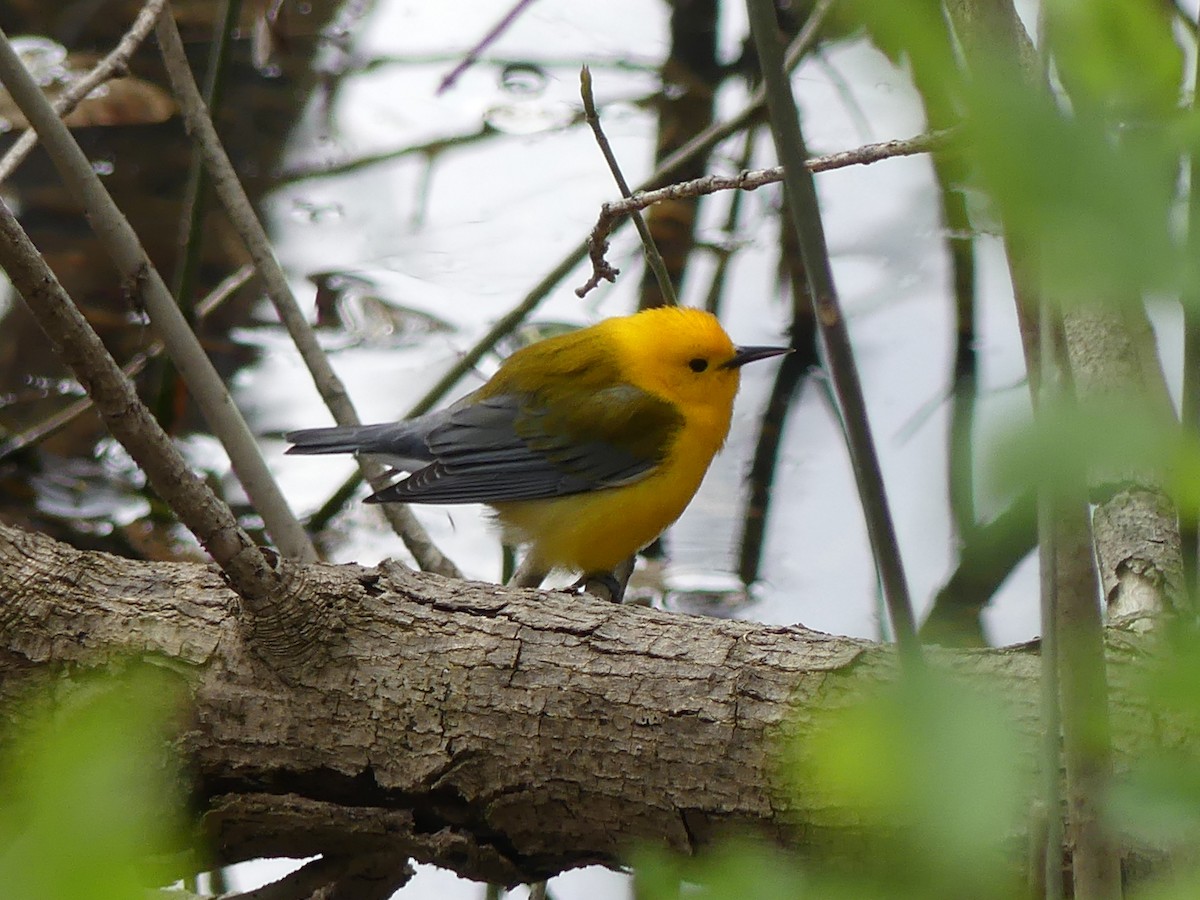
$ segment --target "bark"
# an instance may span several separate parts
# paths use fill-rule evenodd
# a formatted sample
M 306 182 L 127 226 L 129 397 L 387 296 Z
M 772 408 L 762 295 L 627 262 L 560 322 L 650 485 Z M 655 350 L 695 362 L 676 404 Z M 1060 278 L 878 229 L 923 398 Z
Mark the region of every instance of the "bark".
M 196 773 L 198 799 L 223 864 L 260 856 L 352 858 L 404 853 L 479 880 L 503 883 L 532 881 L 584 864 L 617 865 L 630 845 L 649 842 L 692 853 L 733 827 L 749 828 L 810 853 L 846 846 L 855 818 L 793 784 L 787 792 L 772 788 L 772 769 L 779 741 L 802 731 L 824 710 L 851 703 L 862 690 L 896 673 L 893 649 L 793 627 L 772 627 L 607 604 L 556 592 L 520 591 L 447 579 L 388 564 L 375 568 L 313 564 L 290 571 L 330 624 L 324 662 L 274 670 L 252 651 L 253 634 L 237 626 L 237 601 L 215 568 L 199 564 L 145 563 L 76 550 L 41 536 L 0 525 L 0 708 L 7 716 L 30 683 L 56 681 L 72 668 L 105 665 L 124 656 L 156 658 L 187 680 L 194 718 L 179 740 Z M 987 651 L 929 651 L 929 661 L 1002 691 L 1028 743 L 1027 765 L 1035 768 L 1038 727 L 1038 659 L 1027 647 Z M 1121 643 L 1114 658 L 1127 665 L 1132 636 L 1112 631 Z
M 1136 470 L 1090 473 L 1093 486 L 1095 549 L 1110 616 L 1160 612 L 1164 609 L 1179 611 L 1186 607 L 1181 542 L 1177 512 L 1163 486 L 1167 475 L 1149 466 Z M 1173 422 L 1175 415 L 1154 347 L 1151 327 L 1141 306 L 1122 310 L 1074 309 L 1064 316 L 1065 337 L 1075 389 L 1081 401 L 1132 398 L 1161 414 L 1164 422 Z M 1114 430 L 1128 426 L 1114 422 Z

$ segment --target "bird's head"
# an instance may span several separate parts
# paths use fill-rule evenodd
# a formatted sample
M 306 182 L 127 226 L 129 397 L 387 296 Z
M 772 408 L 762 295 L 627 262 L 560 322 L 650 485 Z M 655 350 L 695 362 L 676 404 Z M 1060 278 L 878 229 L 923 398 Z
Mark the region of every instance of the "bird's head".
M 620 366 L 628 381 L 673 403 L 688 417 L 701 413 L 720 416 L 727 421 L 739 383 L 739 368 L 746 363 L 788 352 L 788 347 L 736 347 L 716 317 L 702 310 L 677 307 L 660 307 L 605 321 L 620 357 Z

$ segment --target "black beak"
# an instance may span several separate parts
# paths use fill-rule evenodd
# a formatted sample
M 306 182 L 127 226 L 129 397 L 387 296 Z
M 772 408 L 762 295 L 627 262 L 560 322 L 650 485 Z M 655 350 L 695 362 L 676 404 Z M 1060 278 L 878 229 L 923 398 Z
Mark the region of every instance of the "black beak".
M 791 352 L 791 348 L 783 347 L 776 347 L 757 346 L 753 347 L 736 347 L 734 357 L 722 364 L 720 368 L 732 369 L 739 368 L 747 363 Z

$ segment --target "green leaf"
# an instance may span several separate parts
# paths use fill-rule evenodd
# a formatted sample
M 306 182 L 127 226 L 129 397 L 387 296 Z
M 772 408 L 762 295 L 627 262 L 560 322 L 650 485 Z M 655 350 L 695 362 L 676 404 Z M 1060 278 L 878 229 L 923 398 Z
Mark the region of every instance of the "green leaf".
M 835 4 L 830 15 L 844 17 L 856 25 L 860 23 L 866 26 L 875 45 L 895 62 L 907 59 L 912 68 L 914 81 L 922 93 L 955 91 L 961 77 L 952 46 L 951 38 L 940 3 L 935 0 L 853 0 L 848 5 Z
M 53 703 L 44 698 L 36 703 L 15 734 L 9 734 L 0 768 L 0 876 L 5 895 L 30 900 L 127 900 L 179 876 L 166 866 L 167 857 L 187 848 L 179 774 L 171 753 L 170 726 L 180 708 L 176 686 L 165 672 L 144 666 L 117 680 L 83 676 L 56 684 Z
M 1183 54 L 1172 31 L 1171 22 L 1174 12 L 1169 5 L 1138 0 L 1049 0 L 1043 5 L 1050 48 L 1059 75 L 1075 107 L 1100 107 L 1113 117 L 1156 118 L 1174 111 L 1179 102 L 1184 68 Z
M 961 676 L 930 670 L 916 678 L 906 673 L 903 683 L 888 687 L 858 703 L 829 713 L 797 741 L 792 776 L 796 793 L 809 805 L 847 817 L 844 825 L 869 832 L 871 853 L 859 854 L 859 875 L 874 873 L 876 883 L 888 896 L 1001 898 L 1012 896 L 1014 885 L 1007 839 L 1013 833 L 1029 799 L 1028 773 L 1021 770 L 1022 751 L 1015 724 L 1000 700 Z
M 1032 487 L 1043 492 L 1085 487 L 1161 478 L 1163 487 L 1181 509 L 1195 509 L 1200 503 L 1200 438 L 1181 429 L 1176 421 L 1139 398 L 1114 396 L 1103 400 L 1091 400 L 1086 407 L 1066 399 L 1043 407 L 1036 421 L 1021 423 L 1006 422 L 1004 434 L 989 442 L 990 453 L 985 469 L 999 495 L 1016 495 Z
M 990 198 L 1019 254 L 1041 275 L 1047 298 L 1063 303 L 1140 302 L 1146 290 L 1176 290 L 1184 272 L 1183 250 L 1171 231 L 1177 158 L 1183 148 L 1175 146 L 1178 132 L 1164 130 L 1135 139 L 1115 140 L 1109 123 L 1091 116 L 1067 116 L 1046 92 L 1024 85 L 1009 66 L 981 67 L 981 77 L 973 79 L 967 91 L 968 113 L 957 148 L 972 163 L 984 193 Z

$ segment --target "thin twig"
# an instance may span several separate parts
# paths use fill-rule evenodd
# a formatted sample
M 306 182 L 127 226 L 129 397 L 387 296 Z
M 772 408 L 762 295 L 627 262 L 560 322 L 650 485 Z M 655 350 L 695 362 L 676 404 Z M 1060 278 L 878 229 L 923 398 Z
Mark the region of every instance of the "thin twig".
M 449 89 L 465 71 L 473 65 L 483 51 L 500 37 L 515 21 L 524 10 L 531 4 L 534 0 L 518 0 L 515 4 L 486 35 L 471 48 L 461 62 L 449 73 L 442 79 L 436 92 L 439 95 Z
M 750 466 L 746 474 L 747 487 L 745 512 L 741 522 L 741 533 L 738 543 L 738 573 L 743 583 L 749 585 L 758 580 L 768 516 L 773 495 L 773 483 L 780 449 L 783 445 L 784 426 L 795 397 L 810 370 L 810 357 L 813 352 L 810 334 L 809 347 L 797 348 L 798 335 L 794 334 L 790 346 L 801 351 L 785 355 L 776 375 L 766 406 L 762 412 L 759 430 Z
M 84 396 L 35 425 L 12 437 L 0 444 L 0 460 L 24 448 L 43 441 L 59 431 L 80 415 L 92 408 L 94 404 L 91 396 Z M 196 306 L 197 321 L 201 320 L 215 309 L 254 276 L 255 272 L 252 265 L 247 264 L 225 279 Z M 131 379 L 141 372 L 150 361 L 156 358 L 163 352 L 164 344 L 156 339 L 122 368 L 122 372 Z
M 51 105 L 58 116 L 65 116 L 75 109 L 78 103 L 106 81 L 125 74 L 130 58 L 152 30 L 166 0 L 147 0 L 130 28 L 114 49 L 99 62 L 86 74 L 71 83 Z M 37 143 L 38 133 L 30 127 L 16 141 L 0 161 L 0 182 L 6 181 Z
M 753 39 L 758 53 L 777 151 L 784 164 L 787 208 L 801 248 L 818 326 L 822 334 L 830 376 L 841 410 L 847 442 L 891 624 L 903 662 L 910 669 L 920 665 L 921 656 L 908 589 L 853 353 L 837 294 L 827 250 L 813 175 L 805 163 L 807 155 L 791 85 L 784 68 L 774 5 L 770 0 L 748 0 L 747 5 Z
M 1059 560 L 1054 511 L 1045 485 L 1038 485 L 1036 502 L 1037 546 L 1039 557 L 1039 583 L 1041 646 L 1040 663 L 1040 712 L 1042 720 L 1041 763 L 1042 803 L 1046 811 L 1046 833 L 1044 841 L 1041 871 L 1037 875 L 1045 900 L 1058 900 L 1066 894 L 1062 859 L 1064 843 L 1062 774 L 1062 707 L 1060 691 L 1060 638 L 1056 568 Z M 1008 233 L 1003 237 L 1034 416 L 1038 416 L 1048 392 L 1044 382 L 1055 377 L 1054 355 L 1043 343 L 1053 341 L 1049 334 L 1043 334 L 1043 319 L 1047 303 L 1036 286 L 1041 281 L 1036 250 Z
M 214 189 L 262 278 L 266 292 L 311 374 L 318 390 L 337 423 L 344 426 L 357 425 L 361 421 L 340 379 L 336 374 L 293 295 L 264 230 L 219 139 L 190 71 L 179 32 L 171 15 L 164 14 L 157 24 L 156 33 L 168 75 L 190 132 L 200 149 Z M 401 504 L 383 504 L 383 511 L 422 569 L 460 578 L 458 568 L 437 549 L 408 506 Z M 362 474 L 378 490 L 390 483 L 384 465 L 365 457 L 357 457 Z
M 635 196 L 660 186 L 676 169 L 697 156 L 706 153 L 718 143 L 750 125 L 761 115 L 766 95 L 761 83 L 752 93 L 743 109 L 724 122 L 711 125 L 660 162 L 655 171 L 635 191 Z M 806 20 L 804 26 L 787 50 L 784 65 L 789 71 L 796 66 L 815 41 L 833 0 L 819 0 Z M 590 236 L 585 249 L 592 259 L 595 271 L 598 258 L 601 263 L 600 270 L 609 265 L 603 260 L 607 249 L 607 232 L 596 242 Z M 583 296 L 599 284 L 594 274 L 583 287 L 576 289 L 577 296 Z M 608 230 L 615 230 L 620 220 Z
M 589 255 L 592 261 L 593 273 L 586 284 L 575 291 L 578 296 L 583 297 L 603 280 L 611 280 L 614 271 L 605 259 L 609 235 L 622 220 L 638 211 L 660 202 L 696 197 L 726 190 L 751 191 L 769 184 L 782 183 L 785 179 L 784 166 L 777 166 L 764 169 L 743 171 L 735 175 L 711 175 L 646 191 L 639 190 L 621 200 L 603 204 L 596 224 L 589 237 Z M 952 134 L 948 129 L 906 139 L 867 144 L 854 149 L 807 159 L 805 165 L 809 172 L 823 172 L 855 165 L 868 165 L 882 160 L 925 153 L 945 146 Z
M 232 400 L 222 380 L 180 312 L 158 271 L 154 268 L 132 227 L 113 201 L 90 162 L 21 62 L 5 34 L 0 30 L 0 79 L 37 133 L 73 198 L 85 209 L 92 228 L 117 267 L 128 290 L 143 306 L 212 430 L 224 446 L 238 478 L 270 534 L 285 556 L 302 561 L 314 561 L 317 553 L 293 514 L 267 467 L 251 431 Z M 173 22 L 165 13 L 159 19 Z
M 581 94 L 585 118 L 593 133 L 600 149 L 623 197 L 632 198 L 632 192 L 603 130 L 595 104 L 590 71 L 585 64 L 580 71 Z M 632 210 L 630 214 L 641 239 L 647 262 L 654 274 L 660 290 L 667 305 L 677 305 L 677 298 L 665 263 L 656 245 L 649 228 L 640 212 Z M 597 275 L 613 282 L 620 272 L 604 262 L 604 268 L 597 270 Z
M 1042 737 L 1041 744 L 1042 762 L 1041 783 L 1045 808 L 1046 833 L 1042 838 L 1040 870 L 1031 873 L 1043 887 L 1045 900 L 1058 900 L 1064 896 L 1064 879 L 1062 851 L 1064 837 L 1060 765 L 1062 741 L 1058 668 L 1057 605 L 1055 601 L 1055 568 L 1058 557 L 1054 534 L 1056 530 L 1049 506 L 1044 500 L 1038 504 L 1040 612 L 1041 634 L 1041 655 L 1040 704 Z
M 1053 619 L 1043 638 L 1043 653 L 1050 654 L 1055 667 L 1051 676 L 1058 689 L 1058 719 L 1048 719 L 1047 728 L 1060 726 L 1067 816 L 1067 842 L 1072 848 L 1072 876 L 1074 895 L 1082 900 L 1113 900 L 1122 896 L 1119 857 L 1111 838 L 1104 807 L 1112 779 L 1112 753 L 1103 626 L 1098 598 L 1101 594 L 1086 486 L 1082 480 L 1069 477 L 1062 482 L 1044 486 L 1039 499 L 1039 523 L 1044 553 L 1049 552 L 1049 564 L 1043 562 L 1044 615 Z M 1040 298 L 1041 399 L 1034 412 L 1045 420 L 1049 407 L 1078 402 L 1065 345 L 1061 309 L 1044 296 Z M 1043 750 L 1049 754 L 1055 750 L 1047 736 Z M 1046 858 L 1047 876 L 1054 859 Z M 1058 797 L 1057 784 L 1051 796 Z
M 1048 735 L 1043 743 L 1048 830 L 1043 875 L 1045 897 L 1060 897 L 1064 881 L 1059 860 L 1063 846 L 1071 847 L 1071 894 L 1080 900 L 1106 900 L 1122 896 L 1120 855 L 1115 850 L 1103 807 L 1113 774 L 1103 631 L 1086 475 L 1039 483 L 1039 548 L 1041 556 L 1043 642 L 1043 729 L 1049 732 L 1061 723 L 1063 752 Z M 1065 346 L 1061 298 L 1043 296 L 1039 245 L 1023 241 L 1011 222 L 1002 222 L 1036 421 L 1043 421 L 1058 411 L 1047 407 L 1054 398 L 1076 404 L 1071 357 Z M 980 18 L 968 13 L 966 6 L 950 4 L 947 11 L 970 75 L 1010 79 L 1007 88 L 1034 96 L 1051 90 L 1046 77 L 1052 43 L 1040 42 L 1041 55 L 1010 5 L 996 4 L 993 15 Z M 1060 801 L 1066 797 L 1067 829 L 1065 842 L 1060 827 Z M 950 58 L 951 36 L 940 37 L 945 57 Z M 1065 776 L 1065 791 L 1059 791 L 1060 760 Z M 1007 61 L 1007 70 L 995 69 L 997 59 Z M 1097 347 L 1089 345 L 1083 353 L 1091 357 Z M 1064 314 L 1078 318 L 1080 309 Z
M 189 160 L 187 180 L 181 205 L 180 256 L 175 268 L 173 283 L 174 295 L 185 310 L 190 307 L 191 293 L 199 263 L 204 230 L 202 226 L 207 208 L 207 178 L 199 148 L 193 144 Z M 220 13 L 214 25 L 214 38 L 208 57 L 203 94 L 205 104 L 211 114 L 220 105 L 233 31 L 236 27 L 242 5 L 241 0 L 222 0 Z
M 745 504 L 738 547 L 738 573 L 743 583 L 749 585 L 758 580 L 768 520 L 774 494 L 773 485 L 787 417 L 794 405 L 796 396 L 811 379 L 807 377 L 820 366 L 816 326 L 806 270 L 796 232 L 784 215 L 778 218 L 779 232 L 779 273 L 786 284 L 791 306 L 791 322 L 788 329 L 790 353 L 785 355 L 777 371 L 766 406 L 762 412 L 750 466 L 746 474 Z M 742 192 L 733 192 L 731 208 L 746 195 Z M 752 149 L 751 142 L 747 140 L 745 169 Z M 829 410 L 837 408 L 834 399 L 828 395 L 827 402 Z M 822 378 L 822 391 L 828 394 L 828 386 Z M 747 134 L 748 139 L 756 129 L 750 129 Z
M 180 206 L 179 235 L 171 286 L 173 293 L 188 322 L 196 322 L 193 295 L 205 234 L 203 226 L 208 205 L 208 183 L 199 148 L 194 143 L 190 151 L 186 181 Z M 221 8 L 214 23 L 214 33 L 205 73 L 204 100 L 210 112 L 216 110 L 222 93 L 232 34 L 240 14 L 242 0 L 221 0 Z M 158 368 L 155 415 L 168 431 L 172 431 L 178 414 L 175 401 L 179 377 L 174 367 L 168 363 Z

